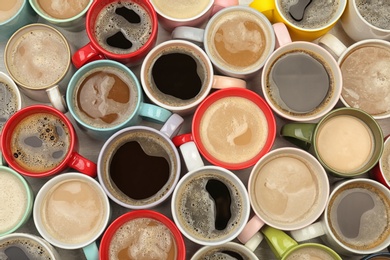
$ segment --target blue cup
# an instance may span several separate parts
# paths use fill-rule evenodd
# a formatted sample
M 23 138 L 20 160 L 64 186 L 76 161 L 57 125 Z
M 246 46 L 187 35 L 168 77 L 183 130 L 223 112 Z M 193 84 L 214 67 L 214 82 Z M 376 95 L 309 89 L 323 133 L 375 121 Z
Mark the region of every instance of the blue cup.
M 66 100 L 69 111 L 81 129 L 88 135 L 95 139 L 106 140 L 117 131 L 127 127 L 136 125 L 140 123 L 142 119 L 164 124 L 172 114 L 170 111 L 153 104 L 145 103 L 142 90 L 139 81 L 133 72 L 126 66 L 116 61 L 108 60 L 98 60 L 87 64 L 79 69 L 72 77 L 69 83 L 66 94 Z M 128 89 L 123 85 L 127 85 Z M 119 95 L 114 93 L 120 93 Z

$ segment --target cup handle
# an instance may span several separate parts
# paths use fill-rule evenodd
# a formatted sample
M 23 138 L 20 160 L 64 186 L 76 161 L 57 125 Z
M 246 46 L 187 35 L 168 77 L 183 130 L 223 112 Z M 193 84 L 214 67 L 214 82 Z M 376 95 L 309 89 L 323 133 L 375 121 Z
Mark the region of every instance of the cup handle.
M 97 175 L 97 168 L 96 163 L 93 162 L 87 159 L 79 154 L 75 152 L 71 155 L 71 157 L 69 163 L 68 162 L 69 167 L 70 167 L 93 178 L 95 178 Z
M 297 241 L 300 242 L 319 237 L 325 235 L 325 231 L 321 222 L 316 222 L 304 228 L 296 230 L 290 231 L 291 236 Z
M 146 119 L 146 120 L 158 123 L 164 123 L 171 117 L 172 113 L 168 110 L 163 108 L 156 105 L 145 103 L 141 103 L 140 108 L 140 116 Z
M 4 157 L 3 158 L 2 153 L 0 149 L 0 166 L 5 166 L 6 164 Z
M 275 33 L 276 38 L 275 49 L 276 49 L 287 44 L 292 42 L 289 32 L 285 24 L 281 22 L 280 22 L 272 25 Z
M 203 44 L 205 31 L 204 29 L 186 26 L 181 26 L 177 27 L 172 31 L 171 36 L 174 39 L 179 39 L 186 40 L 194 42 Z
M 317 124 L 313 123 L 288 123 L 284 125 L 283 125 L 280 132 L 281 136 L 292 143 L 302 148 L 302 149 L 309 150 L 311 146 L 315 128 L 316 128 Z
M 275 1 L 276 0 L 254 0 L 248 5 L 252 8 L 253 8 L 262 13 L 267 17 L 269 21 L 274 22 L 274 13 L 276 8 Z
M 47 94 L 51 103 L 52 103 L 53 107 L 62 112 L 62 113 L 66 113 L 68 111 L 66 103 L 64 97 L 60 92 L 59 87 L 58 85 L 53 86 L 53 87 L 46 89 Z
M 213 80 L 212 88 L 215 89 L 221 89 L 235 87 L 242 88 L 247 88 L 246 81 L 241 79 L 231 77 L 216 75 L 214 75 Z
M 254 215 L 247 223 L 244 228 L 241 232 L 237 237 L 237 238 L 240 242 L 244 244 L 248 243 L 265 224 L 257 215 Z
M 85 256 L 87 260 L 98 260 L 99 258 L 99 253 L 98 248 L 96 242 L 94 242 L 82 248 Z
M 176 147 L 180 147 L 179 148 L 181 152 L 188 171 L 196 170 L 197 169 L 204 166 L 203 160 L 202 159 L 196 146 L 196 145 L 193 140 L 192 134 L 189 133 L 185 134 L 179 135 L 173 138 L 172 140 Z
M 294 247 L 298 245 L 298 243 L 284 232 L 275 228 L 269 226 L 265 226 L 261 231 L 264 235 L 271 249 L 277 258 L 277 259 L 281 259 L 287 251 Z
M 72 62 L 77 69 L 90 62 L 96 60 L 105 59 L 104 55 L 98 52 L 91 44 L 92 43 L 87 43 L 87 44 L 75 52 L 72 57 Z
M 177 134 L 181 127 L 184 121 L 184 119 L 180 116 L 177 114 L 172 114 L 172 115 L 166 122 L 160 130 L 163 133 L 169 137 L 170 139 Z
M 246 247 L 252 251 L 254 252 L 260 244 L 264 238 L 264 236 L 260 233 L 262 232 L 256 232 L 256 234 L 245 243 L 245 247 Z
M 333 57 L 337 60 L 347 48 L 337 37 L 329 33 L 328 33 L 319 39 L 319 40 L 318 44 L 332 54 Z

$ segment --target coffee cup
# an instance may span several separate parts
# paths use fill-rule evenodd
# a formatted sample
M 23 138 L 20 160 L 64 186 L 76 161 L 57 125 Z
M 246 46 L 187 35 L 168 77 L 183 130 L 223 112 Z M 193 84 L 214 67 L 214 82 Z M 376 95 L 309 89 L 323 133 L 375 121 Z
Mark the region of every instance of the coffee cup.
M 92 4 L 93 0 L 64 1 L 37 0 L 29 0 L 30 4 L 36 13 L 43 19 L 49 23 L 69 31 L 76 32 L 81 31 L 85 29 L 85 19 L 86 13 L 91 4 Z
M 380 253 L 377 253 L 366 256 L 360 259 L 363 260 L 389 260 L 390 258 L 390 253 L 384 252 Z
M 262 232 L 267 242 L 271 248 L 277 259 L 284 260 L 310 259 L 333 260 L 342 260 L 342 258 L 332 249 L 322 244 L 318 243 L 307 243 L 299 244 L 292 238 L 283 231 L 267 226 L 262 229 Z
M 326 48 L 338 59 L 338 63 L 341 70 L 343 85 L 340 99 L 345 106 L 358 108 L 363 110 L 371 115 L 376 119 L 390 118 L 390 107 L 387 101 L 390 97 L 388 86 L 390 86 L 390 79 L 388 71 L 390 55 L 390 44 L 388 41 L 379 39 L 370 39 L 358 41 L 347 48 L 338 38 L 331 34 L 326 34 L 319 40 L 319 44 Z
M 70 113 L 82 130 L 95 139 L 102 139 L 106 140 L 113 134 L 119 130 L 140 123 L 143 118 L 147 120 L 161 123 L 165 123 L 172 114 L 170 111 L 155 105 L 144 102 L 143 93 L 139 81 L 133 72 L 126 66 L 116 61 L 106 60 L 98 60 L 87 64 L 75 72 L 69 83 L 66 94 L 67 105 Z
M 107 225 L 110 218 L 110 203 L 104 191 L 98 182 L 89 176 L 76 172 L 67 172 L 69 173 L 56 176 L 45 183 L 37 193 L 33 210 L 34 223 L 41 236 L 48 242 L 56 247 L 64 249 L 80 249 L 82 248 L 87 259 L 98 259 L 98 249 L 95 241 L 102 235 Z
M 170 31 L 179 26 L 187 26 L 200 27 L 214 14 L 222 8 L 239 4 L 239 0 L 212 0 L 190 1 L 178 1 L 150 0 L 157 14 L 159 22 L 165 30 Z
M 356 178 L 337 183 L 330 195 L 328 203 L 322 216 L 319 221 L 309 226 L 299 230 L 290 231 L 291 236 L 298 242 L 308 240 L 315 237 L 319 237 L 334 250 L 340 254 L 347 255 L 362 255 L 375 253 L 383 250 L 390 245 L 390 191 L 384 186 L 376 181 L 365 178 Z
M 294 41 L 300 40 L 307 41 L 312 41 L 320 37 L 333 28 L 344 12 L 347 4 L 347 0 L 326 1 L 326 3 L 322 1 L 307 1 L 279 0 L 256 0 L 250 3 L 250 7 L 251 7 L 265 14 L 272 23 L 282 22 L 287 26 L 293 40 Z
M 174 136 L 180 128 L 183 122 L 183 118 L 174 113 L 159 131 L 151 127 L 145 126 L 133 126 L 120 130 L 110 137 L 104 144 L 99 154 L 98 161 L 98 175 L 99 181 L 107 194 L 113 201 L 123 207 L 133 209 L 142 209 L 154 207 L 167 199 L 171 194 L 180 177 L 181 167 L 180 158 L 176 148 L 170 138 Z
M 31 7 L 28 0 L 10 0 L 0 3 L 0 42 L 7 41 L 12 34 L 17 30 L 27 24 L 36 22 L 38 20 L 38 16 Z
M 384 140 L 384 145 L 383 152 L 378 162 L 373 169 L 369 172 L 371 177 L 376 180 L 383 184 L 385 186 L 390 189 L 390 140 L 388 135 Z
M 249 217 L 250 207 L 247 191 L 241 180 L 232 172 L 224 168 L 217 166 L 205 166 L 200 155 L 193 142 L 189 142 L 180 146 L 180 150 L 188 171 L 179 181 L 174 190 L 171 201 L 171 210 L 174 221 L 183 235 L 196 244 L 207 246 L 220 246 L 235 239 L 244 227 Z
M 26 233 L 12 233 L 14 234 L 9 234 L 0 238 L 0 259 L 46 259 L 59 260 L 60 256 L 55 248 L 46 241 L 38 236 Z
M 215 92 L 208 96 L 198 107 L 193 116 L 191 133 L 182 134 L 173 138 L 174 143 L 178 147 L 188 143 L 195 143 L 197 148 L 204 157 L 208 161 L 214 165 L 233 170 L 244 169 L 252 166 L 263 156 L 270 150 L 274 142 L 276 134 L 276 126 L 275 119 L 271 110 L 266 102 L 256 93 L 248 89 L 236 88 L 227 88 Z
M 53 27 L 44 24 L 36 23 L 24 26 L 15 32 L 8 41 L 4 51 L 4 58 L 5 66 L 10 76 L 17 84 L 25 95 L 34 100 L 45 103 L 50 101 L 54 107 L 63 112 L 67 111 L 66 105 L 62 94 L 66 88 L 66 82 L 69 78 L 72 72 L 71 65 L 71 54 L 70 45 L 62 33 Z
M 9 76 L 4 73 L 0 71 L 0 133 L 5 123 L 9 118 L 9 117 L 22 108 L 24 102 L 21 94 L 17 86 L 13 80 Z
M 279 47 L 274 51 L 266 62 L 262 71 L 261 78 L 262 91 L 264 96 L 268 103 L 275 113 L 284 118 L 294 121 L 312 121 L 320 118 L 333 109 L 339 101 L 343 86 L 343 81 L 340 69 L 334 58 L 323 48 L 314 43 L 303 41 L 298 41 L 292 42 L 285 25 L 281 23 L 278 23 L 273 25 Z
M 171 260 L 186 260 L 186 248 L 182 235 L 172 220 L 158 212 L 150 210 L 135 210 L 127 213 L 120 216 L 112 222 L 105 232 L 101 240 L 99 251 L 99 259 L 123 259 L 143 259 L 158 260 L 162 259 Z
M 207 23 L 205 29 L 185 26 L 175 28 L 172 33 L 172 38 L 189 40 L 203 44 L 205 50 L 210 59 L 217 71 L 229 76 L 246 79 L 253 77 L 260 71 L 268 57 L 273 51 L 275 47 L 275 36 L 271 24 L 265 16 L 252 8 L 245 6 L 231 6 L 223 9 L 217 12 Z
M 307 152 L 297 148 L 289 147 L 283 147 L 271 151 L 264 156 L 259 160 L 251 171 L 248 183 L 248 190 L 250 202 L 253 210 L 255 214 L 238 237 L 242 243 L 248 243 L 263 226 L 270 226 L 278 229 L 287 231 L 300 229 L 311 224 L 318 219 L 325 209 L 329 194 L 329 182 L 327 174 L 322 166 L 315 157 Z M 260 237 L 250 242 L 252 248 L 256 248 L 263 238 Z
M 78 152 L 78 138 L 70 120 L 62 113 L 54 108 L 44 105 L 31 105 L 20 110 L 11 116 L 4 126 L 3 131 L 0 137 L 0 144 L 2 155 L 9 166 L 24 176 L 40 178 L 54 175 L 64 171 L 69 167 L 90 176 L 96 176 L 96 164 L 82 156 Z
M 180 115 L 187 115 L 194 112 L 196 108 L 207 96 L 213 89 L 220 89 L 232 87 L 246 88 L 246 82 L 240 79 L 217 75 L 214 75 L 214 71 L 211 63 L 207 55 L 201 48 L 190 42 L 181 40 L 169 40 L 158 45 L 150 51 L 143 62 L 141 67 L 140 78 L 143 89 L 150 100 L 157 105 Z
M 222 245 L 212 246 L 204 246 L 197 250 L 195 254 L 191 258 L 191 260 L 217 259 L 248 259 L 255 260 L 259 259 L 250 249 L 240 244 L 233 242 L 228 242 Z
M 149 1 L 123 0 L 125 1 L 115 0 L 105 0 L 101 1 L 94 1 L 88 10 L 86 16 L 86 32 L 90 42 L 75 52 L 72 57 L 72 61 L 75 67 L 79 68 L 89 62 L 100 59 L 109 59 L 117 61 L 129 66 L 138 65 L 146 55 L 155 45 L 157 38 L 158 24 L 156 12 Z
M 390 25 L 389 21 L 390 9 L 390 5 L 388 1 L 371 1 L 353 0 L 349 0 L 345 11 L 340 20 L 342 27 L 347 35 L 355 41 L 358 41 L 366 39 L 377 39 L 390 40 Z
M 378 163 L 383 151 L 383 134 L 381 128 L 374 118 L 360 109 L 343 107 L 333 110 L 327 114 L 317 123 L 288 123 L 282 126 L 280 134 L 283 138 L 300 147 L 313 153 L 328 172 L 337 177 L 346 178 L 356 177 L 365 173 L 372 169 Z
M 0 177 L 1 189 L 0 198 L 2 202 L 0 206 L 0 237 L 14 232 L 26 223 L 29 219 L 31 215 L 33 205 L 34 197 L 32 189 L 28 183 L 20 174 L 8 167 L 1 165 L 0 168 Z M 0 257 L 1 259 L 1 252 Z

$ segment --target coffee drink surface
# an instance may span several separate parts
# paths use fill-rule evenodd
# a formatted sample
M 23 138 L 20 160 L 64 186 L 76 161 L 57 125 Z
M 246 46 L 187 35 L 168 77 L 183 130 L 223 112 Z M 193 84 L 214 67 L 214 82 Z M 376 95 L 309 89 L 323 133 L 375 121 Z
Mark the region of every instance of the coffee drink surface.
M 381 115 L 390 113 L 390 102 L 387 101 L 390 99 L 390 49 L 388 46 L 384 46 L 372 44 L 366 44 L 353 50 L 345 57 L 340 65 L 343 78 L 343 84 L 342 97 L 349 106 L 361 109 L 372 115 Z
M 9 118 L 12 115 L 17 111 L 19 106 L 20 106 L 16 92 L 7 83 L 3 82 L 0 79 L 0 133 L 5 123 Z
M 15 128 L 12 134 L 10 148 L 16 163 L 22 168 L 37 174 L 53 169 L 60 164 L 68 153 L 70 142 L 70 135 L 69 130 L 58 117 L 47 113 L 37 113 L 28 116 L 21 120 Z
M 245 162 L 255 157 L 263 148 L 266 142 L 268 135 L 268 124 L 263 112 L 256 104 L 249 100 L 241 97 L 225 97 L 218 100 L 209 106 L 204 113 L 200 121 L 199 131 L 201 142 L 210 155 L 220 161 L 231 163 L 238 163 Z
M 9 0 L 5 1 L 1 1 L 0 4 L 0 23 L 4 22 L 11 18 L 19 11 L 22 6 L 24 1 L 22 0 Z
M 147 11 L 140 5 L 132 1 L 126 2 L 122 2 L 118 1 L 107 5 L 98 15 L 95 22 L 94 35 L 100 46 L 111 53 L 120 54 L 125 54 L 133 52 L 139 49 L 149 40 L 152 30 L 152 21 Z
M 12 237 L 1 243 L 0 244 L 0 259 L 13 260 L 53 260 L 52 254 L 43 246 L 36 241 L 25 237 Z
M 152 0 L 153 3 L 156 9 L 160 10 L 161 13 L 169 17 L 177 19 L 187 19 L 195 17 L 199 15 L 206 10 L 209 5 L 210 1 L 208 0 Z
M 170 230 L 165 225 L 158 221 L 150 218 L 139 218 L 128 221 L 117 230 L 113 236 L 109 246 L 109 259 L 113 260 L 176 260 L 177 248 L 174 238 Z
M 336 14 L 340 4 L 340 0 L 331 0 L 327 1 L 319 0 L 312 0 L 310 4 L 306 8 L 302 20 L 297 21 L 289 14 L 290 7 L 296 4 L 298 0 L 276 0 L 281 12 L 283 17 L 292 24 L 300 28 L 308 29 L 312 29 L 321 28 L 327 26 L 332 20 Z
M 316 134 L 317 151 L 319 156 L 324 163 L 330 168 L 344 174 L 352 174 L 362 168 L 370 159 L 373 153 L 374 148 L 373 139 L 373 134 L 366 124 L 361 120 L 353 116 L 345 115 L 339 115 L 331 118 L 322 123 Z
M 388 1 L 376 0 L 365 1 L 367 0 L 355 0 L 356 5 L 358 10 L 360 14 L 368 23 L 372 24 L 372 25 L 385 30 L 390 30 L 390 2 Z
M 334 194 L 329 202 L 327 214 L 331 230 L 337 239 L 343 244 L 351 248 L 359 250 L 368 250 L 377 247 L 386 241 L 390 235 L 390 202 L 389 197 L 380 190 L 372 185 L 363 183 L 351 183 L 341 188 Z
M 90 1 L 91 0 L 37 0 L 37 2 L 40 7 L 45 13 L 51 17 L 59 19 L 66 19 L 71 18 L 78 15 L 79 14 L 87 7 Z
M 22 219 L 26 211 L 27 205 L 28 195 L 25 187 L 19 178 L 12 174 L 6 171 L 2 171 L 0 168 L 0 181 L 1 185 L 0 200 L 2 202 L 0 206 L 0 233 L 3 233 L 15 227 Z
M 138 97 L 138 92 L 134 80 L 121 70 L 111 67 L 104 67 L 94 69 L 88 72 L 79 80 L 75 89 L 75 98 L 74 102 L 75 106 L 75 112 L 83 122 L 91 126 L 99 128 L 108 128 L 122 123 L 131 117 L 137 105 Z
M 389 183 L 390 181 L 390 143 L 386 143 L 384 147 L 383 153 L 380 159 L 381 169 L 385 178 Z
M 205 252 L 196 257 L 191 258 L 191 260 L 252 260 L 253 256 L 248 254 L 248 253 L 235 247 L 230 247 L 227 245 L 219 245 L 221 246 L 211 248 Z
M 210 25 L 208 35 L 205 36 L 209 47 L 209 52 L 214 61 L 222 67 L 230 70 L 242 72 L 250 71 L 260 66 L 264 63 L 268 55 L 270 49 L 274 48 L 271 44 L 268 34 L 266 24 L 256 15 L 250 12 L 243 10 L 233 10 L 235 11 L 228 12 L 214 20 L 212 24 Z
M 308 247 L 303 247 L 295 250 L 291 253 L 284 259 L 288 260 L 333 260 L 335 259 L 333 255 L 325 250 L 320 248 L 307 246 Z
M 77 244 L 89 241 L 100 232 L 104 223 L 105 207 L 101 193 L 98 189 L 84 180 L 70 179 L 61 182 L 52 187 L 43 199 L 42 206 L 40 212 L 43 224 L 46 230 L 53 238 L 66 244 Z

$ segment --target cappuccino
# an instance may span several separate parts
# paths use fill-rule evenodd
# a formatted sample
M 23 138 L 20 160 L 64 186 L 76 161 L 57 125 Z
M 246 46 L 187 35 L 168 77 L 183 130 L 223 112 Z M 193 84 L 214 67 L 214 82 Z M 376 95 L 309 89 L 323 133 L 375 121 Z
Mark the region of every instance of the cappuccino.
M 373 43 L 359 46 L 351 51 L 342 61 L 340 65 L 343 78 L 343 83 L 342 96 L 345 102 L 351 107 L 359 108 L 372 115 L 382 115 L 390 113 L 390 85 L 390 47 L 386 45 L 382 46 L 378 44 Z
M 374 0 L 367 1 L 365 0 L 355 0 L 356 6 L 361 16 L 369 23 L 378 28 L 386 30 L 390 30 L 390 1 Z
M 24 0 L 8 0 L 6 1 L 1 1 L 0 4 L 0 23 L 4 22 L 8 20 L 14 16 L 20 9 L 22 6 L 24 2 Z
M 37 2 L 40 7 L 45 13 L 51 17 L 59 19 L 66 19 L 71 18 L 78 15 L 79 14 L 87 7 L 90 1 L 91 0 L 37 0 Z
M 18 96 L 14 89 L 8 84 L 6 82 L 2 82 L 0 78 L 0 132 L 1 132 L 4 125 L 8 118 L 16 112 L 20 106 L 18 99 Z
M 156 10 L 157 10 L 162 14 L 169 17 L 176 19 L 187 19 L 195 17 L 201 14 L 206 11 L 206 10 L 210 5 L 210 0 L 156 0 L 152 0 L 154 6 Z
M 320 247 L 310 246 L 305 246 L 307 247 L 302 247 L 298 249 L 294 249 L 291 253 L 289 253 L 285 260 L 333 260 L 335 259 L 334 255 L 324 249 Z
M 38 238 L 35 240 L 25 236 L 11 236 L 13 237 L 3 239 L 0 243 L 0 259 L 5 260 L 5 259 L 10 260 L 22 260 L 20 259 L 27 260 L 25 259 L 32 260 L 53 260 L 53 253 L 49 251 L 48 246 L 38 242 Z
M 199 131 L 201 142 L 205 149 L 211 156 L 220 161 L 235 164 L 245 162 L 255 157 L 263 149 L 268 137 L 268 123 L 264 113 L 255 103 L 248 99 L 241 97 L 225 97 L 218 100 L 209 106 L 205 111 L 200 121 Z
M 131 220 L 120 226 L 113 236 L 109 246 L 109 260 L 116 260 L 122 259 L 131 260 L 139 260 L 143 259 L 152 260 L 176 260 L 177 250 L 177 246 L 172 233 L 165 225 L 158 221 L 150 218 L 140 218 Z
M 372 132 L 365 122 L 356 117 L 348 115 L 341 115 L 332 117 L 323 122 L 318 129 L 315 139 L 317 146 L 317 151 L 320 159 L 330 168 L 344 174 L 352 174 L 358 171 L 368 163 L 372 156 L 374 149 L 374 139 Z

